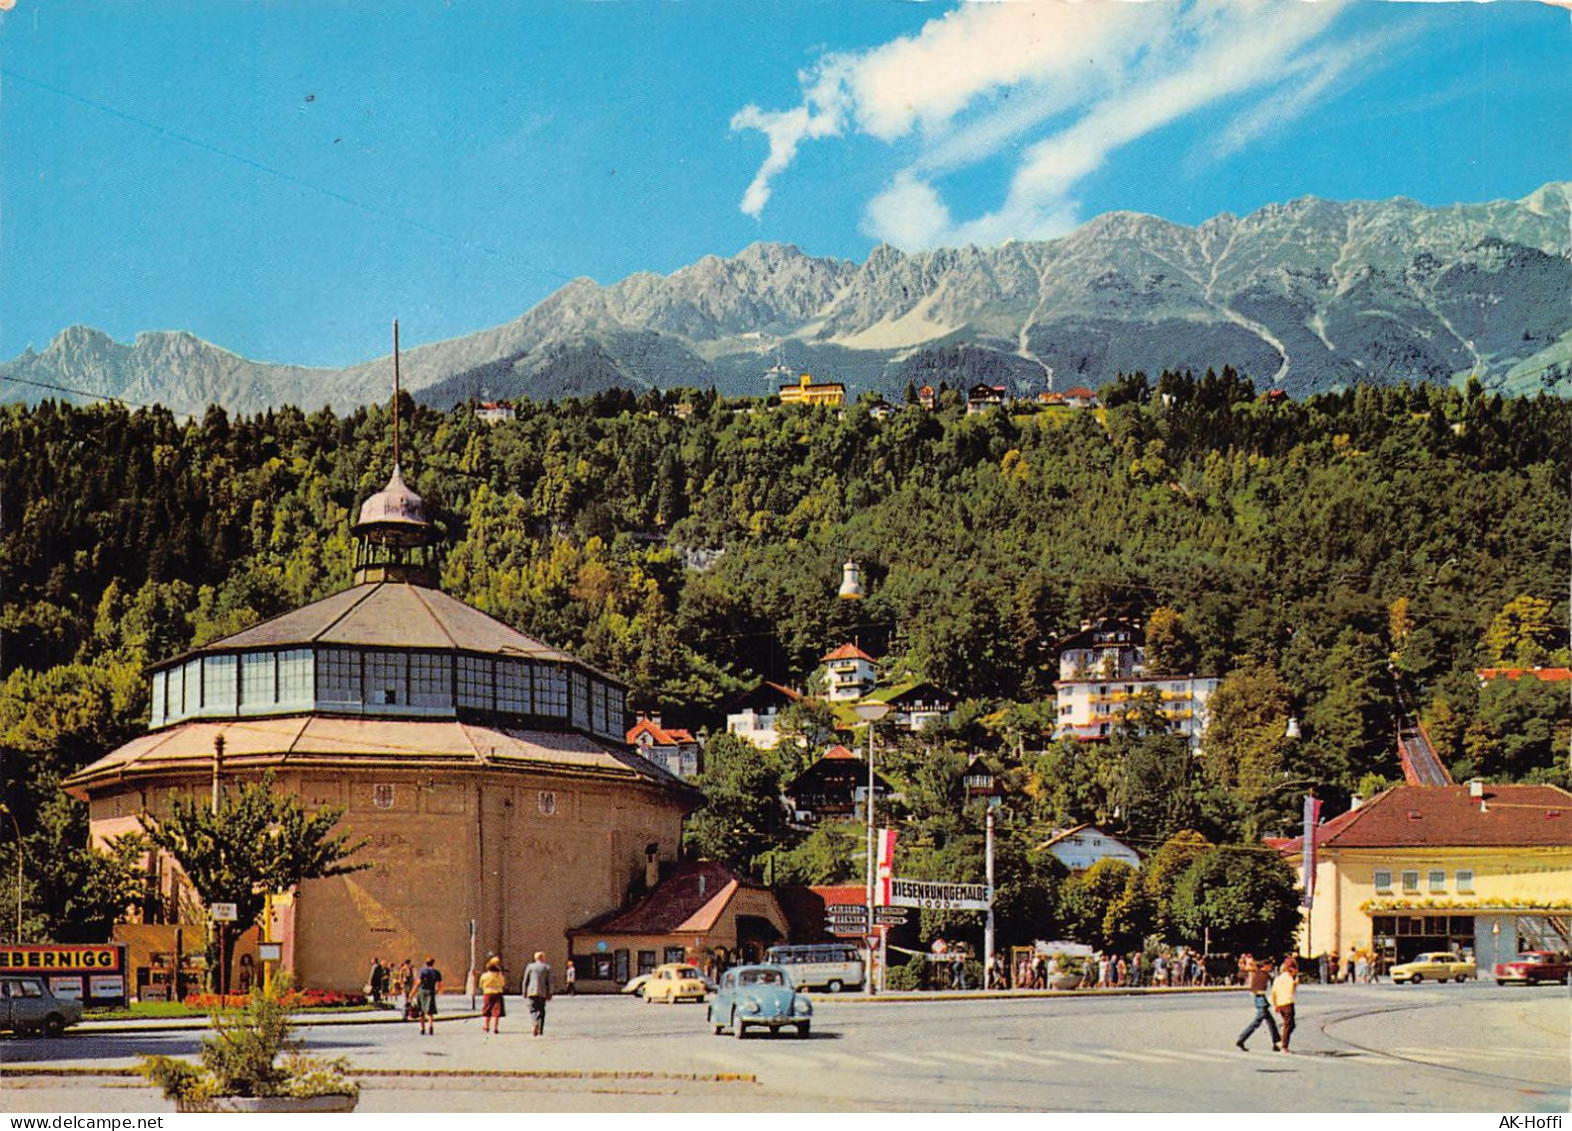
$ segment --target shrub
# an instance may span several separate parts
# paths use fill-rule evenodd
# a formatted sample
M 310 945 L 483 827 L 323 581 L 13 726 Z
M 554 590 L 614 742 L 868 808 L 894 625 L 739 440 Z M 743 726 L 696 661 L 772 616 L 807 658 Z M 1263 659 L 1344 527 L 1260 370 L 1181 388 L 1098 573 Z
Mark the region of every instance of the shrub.
M 915 955 L 902 965 L 889 967 L 886 972 L 885 984 L 887 989 L 896 991 L 915 990 L 921 988 L 925 961 L 922 955 Z
M 285 979 L 279 979 L 271 989 L 262 989 L 244 998 L 244 1006 L 215 1006 L 212 1016 L 213 1032 L 202 1040 L 201 1066 L 163 1056 L 142 1056 L 136 1071 L 161 1088 L 165 1096 L 184 1106 L 223 1096 L 264 1097 L 292 1096 L 303 1097 L 337 1094 L 358 1095 L 358 1084 L 347 1076 L 347 1061 L 307 1058 L 292 1038 L 288 1015 L 307 996 L 291 992 Z

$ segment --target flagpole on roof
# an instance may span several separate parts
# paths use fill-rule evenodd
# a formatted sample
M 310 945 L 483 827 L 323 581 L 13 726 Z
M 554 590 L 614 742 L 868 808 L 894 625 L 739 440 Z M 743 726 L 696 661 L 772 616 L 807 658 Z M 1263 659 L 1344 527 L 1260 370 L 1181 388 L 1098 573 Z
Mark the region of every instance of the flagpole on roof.
M 393 406 L 393 453 L 395 470 L 400 466 L 400 439 L 399 418 L 400 408 L 399 403 L 400 395 L 399 328 L 398 319 L 393 320 L 393 363 L 395 382 L 395 392 Z

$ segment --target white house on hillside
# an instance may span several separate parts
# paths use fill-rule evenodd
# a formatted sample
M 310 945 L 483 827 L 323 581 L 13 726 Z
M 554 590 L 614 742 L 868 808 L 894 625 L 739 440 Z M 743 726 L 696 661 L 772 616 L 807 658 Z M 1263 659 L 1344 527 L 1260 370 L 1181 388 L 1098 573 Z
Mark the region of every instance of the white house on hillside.
M 1093 825 L 1088 823 L 1052 833 L 1047 841 L 1039 845 L 1037 849 L 1049 851 L 1072 872 L 1082 872 L 1104 859 L 1116 859 L 1138 868 L 1141 861 L 1140 854 L 1130 846 Z
M 1055 739 L 1070 737 L 1085 741 L 1107 738 L 1124 715 L 1143 699 L 1151 696 L 1173 732 L 1185 735 L 1193 747 L 1199 746 L 1209 718 L 1207 704 L 1221 680 L 1191 674 L 1156 676 L 1146 673 L 1144 635 L 1138 622 L 1108 619 L 1083 623 L 1080 630 L 1060 645 L 1060 677 L 1056 684 L 1056 716 Z

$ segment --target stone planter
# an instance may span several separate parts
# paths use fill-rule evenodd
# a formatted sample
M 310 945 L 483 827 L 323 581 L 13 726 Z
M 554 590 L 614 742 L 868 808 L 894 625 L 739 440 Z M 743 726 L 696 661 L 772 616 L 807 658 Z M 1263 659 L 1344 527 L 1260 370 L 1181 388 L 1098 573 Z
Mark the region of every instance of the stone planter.
M 176 1100 L 176 1112 L 227 1113 L 337 1113 L 354 1111 L 358 1101 L 358 1096 L 346 1094 L 332 1094 L 308 1097 L 260 1097 L 222 1096 L 200 1101 Z

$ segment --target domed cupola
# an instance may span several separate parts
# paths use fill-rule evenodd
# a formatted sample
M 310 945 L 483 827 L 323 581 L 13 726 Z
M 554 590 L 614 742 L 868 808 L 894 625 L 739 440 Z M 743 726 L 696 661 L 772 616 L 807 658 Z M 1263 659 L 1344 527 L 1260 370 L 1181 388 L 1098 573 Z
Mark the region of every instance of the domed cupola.
M 439 534 L 427 517 L 424 502 L 403 480 L 399 464 L 395 461 L 389 482 L 381 491 L 369 497 L 361 507 L 358 520 L 352 529 L 355 540 L 355 583 L 362 584 L 389 581 L 400 581 L 432 588 L 437 587 L 438 557 L 436 549 Z

